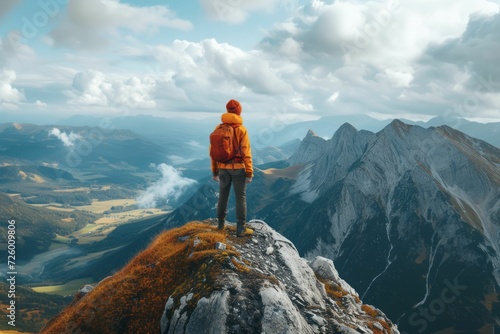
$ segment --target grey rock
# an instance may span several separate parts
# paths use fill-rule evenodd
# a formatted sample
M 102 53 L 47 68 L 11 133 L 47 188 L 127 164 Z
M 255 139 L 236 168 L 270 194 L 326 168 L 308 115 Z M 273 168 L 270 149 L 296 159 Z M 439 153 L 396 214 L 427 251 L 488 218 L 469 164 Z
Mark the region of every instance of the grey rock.
M 199 239 L 195 239 L 193 242 L 193 247 L 196 248 L 199 244 L 201 241 Z
M 339 327 L 340 333 L 345 334 L 359 334 L 359 332 L 355 330 L 350 327 L 344 325 L 340 325 Z
M 313 315 L 315 316 L 311 317 L 311 320 L 319 326 L 321 327 L 325 325 L 326 324 L 326 320 L 323 318 L 317 315 Z
M 312 329 L 294 306 L 287 294 L 281 289 L 274 287 L 268 287 L 262 289 L 260 293 L 264 309 L 264 316 L 262 320 L 262 329 L 263 333 L 290 334 L 294 333 L 301 334 L 315 333 Z
M 219 334 L 234 333 L 303 334 L 324 333 L 336 333 L 341 327 L 340 333 L 356 333 L 348 328 L 367 328 L 367 322 L 375 322 L 375 319 L 361 312 L 361 304 L 353 288 L 346 288 L 347 295 L 340 300 L 332 300 L 327 294 L 324 286 L 317 278 L 311 266 L 322 272 L 335 284 L 348 286 L 338 275 L 332 263 L 325 259 L 316 259 L 310 267 L 305 259 L 301 258 L 293 244 L 262 221 L 252 221 L 248 223 L 255 231 L 253 238 L 267 241 L 256 243 L 250 241 L 228 245 L 235 249 L 240 255 L 232 255 L 224 262 L 225 266 L 216 282 L 217 289 L 208 296 L 198 300 L 195 309 L 191 311 L 186 307 L 188 302 L 193 303 L 194 294 L 191 292 L 181 297 L 177 304 L 172 298 L 168 298 L 160 324 L 162 334 L 193 333 L 215 333 Z M 397 327 L 391 324 L 393 334 L 398 334 Z M 384 321 L 391 322 L 381 313 Z M 336 303 L 342 303 L 341 308 Z
M 169 297 L 165 306 L 165 310 L 169 310 L 173 308 L 172 307 L 174 306 L 174 301 L 172 297 Z
M 317 256 L 310 264 L 311 268 L 313 269 L 315 273 L 322 277 L 330 280 L 336 282 L 342 287 L 342 289 L 348 292 L 352 295 L 358 296 L 358 294 L 349 284 L 339 277 L 339 275 L 336 269 L 332 260 L 321 256 Z
M 82 295 L 82 296 L 87 294 L 93 290 L 94 288 L 94 286 L 89 284 L 84 285 L 82 288 L 81 287 L 78 291 L 78 293 Z
M 372 332 L 371 330 L 363 326 L 357 326 L 358 333 L 359 332 L 363 333 L 367 333 L 371 334 Z
M 226 325 L 226 320 L 229 313 L 228 306 L 229 291 L 216 291 L 208 298 L 203 298 L 199 300 L 196 309 L 192 314 L 186 327 L 184 333 L 195 333 L 218 334 L 227 332 Z
M 218 241 L 215 245 L 215 249 L 220 250 L 225 250 L 226 248 L 226 244 L 219 242 Z

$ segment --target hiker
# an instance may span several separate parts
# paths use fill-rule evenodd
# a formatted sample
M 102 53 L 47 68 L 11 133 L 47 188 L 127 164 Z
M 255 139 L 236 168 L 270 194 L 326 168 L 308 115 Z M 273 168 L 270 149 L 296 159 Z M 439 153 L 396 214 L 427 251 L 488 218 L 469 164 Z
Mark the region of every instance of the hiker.
M 210 151 L 213 180 L 220 183 L 220 190 L 217 209 L 218 229 L 223 230 L 225 225 L 225 220 L 227 213 L 227 208 L 231 185 L 233 186 L 236 202 L 236 212 L 237 224 L 236 235 L 239 237 L 252 234 L 254 231 L 246 227 L 246 185 L 252 181 L 253 175 L 252 157 L 249 137 L 246 129 L 243 125 L 243 120 L 240 115 L 242 111 L 241 105 L 237 100 L 231 99 L 226 105 L 226 111 L 228 112 L 221 115 L 222 124 L 218 125 L 211 135 L 211 144 Z M 220 135 L 221 131 L 226 131 L 225 139 L 225 143 L 221 144 L 221 138 L 225 135 Z M 219 131 L 219 135 L 215 133 Z M 228 156 L 230 159 L 226 160 Z

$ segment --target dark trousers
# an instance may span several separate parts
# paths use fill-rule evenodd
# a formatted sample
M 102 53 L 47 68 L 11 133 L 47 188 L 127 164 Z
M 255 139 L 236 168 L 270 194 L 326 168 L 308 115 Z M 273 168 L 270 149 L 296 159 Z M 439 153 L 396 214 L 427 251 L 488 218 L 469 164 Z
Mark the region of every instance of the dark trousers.
M 227 213 L 227 208 L 231 185 L 233 184 L 236 202 L 236 216 L 238 225 L 244 225 L 246 222 L 246 176 L 245 169 L 219 169 L 220 191 L 217 209 L 217 216 L 219 220 L 225 220 Z

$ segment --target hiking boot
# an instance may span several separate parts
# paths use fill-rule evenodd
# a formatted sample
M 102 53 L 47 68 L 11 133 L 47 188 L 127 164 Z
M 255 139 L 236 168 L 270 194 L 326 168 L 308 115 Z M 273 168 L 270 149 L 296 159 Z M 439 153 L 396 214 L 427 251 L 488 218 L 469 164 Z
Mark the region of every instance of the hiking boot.
M 236 236 L 238 237 L 242 237 L 252 235 L 254 232 L 254 230 L 246 227 L 245 225 L 238 225 L 237 227 Z
M 218 223 L 218 230 L 223 230 L 225 226 L 225 220 L 220 220 L 219 218 Z
M 254 230 L 249 228 L 244 227 L 244 230 L 243 230 L 239 232 L 237 232 L 236 236 L 239 237 L 249 236 L 253 234 L 254 232 Z

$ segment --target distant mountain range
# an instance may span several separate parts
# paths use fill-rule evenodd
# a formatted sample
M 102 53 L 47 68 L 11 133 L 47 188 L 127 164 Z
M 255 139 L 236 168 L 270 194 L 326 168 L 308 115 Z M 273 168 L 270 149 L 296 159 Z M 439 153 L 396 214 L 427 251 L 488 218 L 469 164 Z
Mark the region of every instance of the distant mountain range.
M 248 190 L 249 216 L 263 219 L 295 243 L 300 253 L 309 258 L 320 255 L 333 259 L 342 276 L 360 293 L 364 301 L 378 305 L 408 333 L 436 333 L 443 330 L 459 333 L 469 333 L 499 327 L 500 305 L 498 295 L 500 279 L 500 150 L 486 142 L 472 138 L 447 126 L 424 128 L 394 121 L 377 133 L 357 130 L 349 124 L 342 125 L 330 140 L 326 140 L 309 132 L 300 147 L 288 161 L 288 168 L 260 170 Z M 215 185 L 209 183 L 202 187 L 195 196 L 167 218 L 165 226 L 175 226 L 186 220 L 215 215 L 213 209 L 217 199 Z
M 106 120 L 106 124 L 115 129 L 127 129 L 133 131 L 166 150 L 174 163 L 182 163 L 190 160 L 204 158 L 208 156 L 208 141 L 209 135 L 213 130 L 219 120 L 219 116 L 214 117 L 213 125 L 204 120 L 189 120 L 182 118 L 165 118 L 142 115 L 140 116 L 127 116 L 114 118 Z M 60 123 L 64 125 L 77 126 L 85 125 L 88 126 L 99 127 L 103 119 L 94 117 L 84 116 L 74 116 Z
M 338 116 L 324 117 L 318 120 L 291 124 L 285 127 L 280 131 L 274 134 L 273 138 L 275 145 L 279 145 L 294 138 L 302 138 L 309 129 L 313 129 L 316 134 L 321 137 L 327 139 L 344 123 L 348 123 L 360 130 L 367 130 L 373 132 L 378 132 L 388 125 L 393 120 L 377 120 L 365 115 L 344 115 Z M 500 148 L 500 122 L 492 123 L 481 123 L 468 121 L 464 119 L 450 117 L 446 118 L 436 117 L 426 122 L 415 122 L 407 120 L 401 120 L 407 124 L 420 126 L 426 128 L 443 126 L 445 125 L 460 131 L 472 137 L 480 139 Z
M 119 129 L 106 129 L 99 127 L 79 126 L 41 126 L 29 124 L 7 123 L 0 124 L 0 166 L 35 166 L 40 171 L 47 171 L 52 168 L 51 173 L 56 173 L 62 181 L 66 179 L 90 179 L 99 184 L 113 183 L 117 184 L 126 183 L 130 185 L 143 186 L 145 179 L 141 173 L 147 171 L 152 172 L 151 164 L 171 163 L 168 157 L 168 149 L 154 144 L 147 139 L 129 130 Z M 4 169 L 5 174 L 0 175 L 0 181 L 7 176 L 8 171 Z
M 81 164 L 82 168 L 90 167 L 94 164 L 107 164 L 107 169 L 114 164 L 126 163 L 131 168 L 143 168 L 151 163 L 168 162 L 166 149 L 155 145 L 145 138 L 127 129 L 108 129 L 99 127 L 51 126 L 41 126 L 29 124 L 5 123 L 0 125 L 0 146 L 1 156 L 31 161 L 56 162 L 71 168 Z M 66 143 L 60 138 L 64 136 L 71 137 L 66 139 Z
M 219 120 L 220 115 L 216 114 L 210 121 L 206 120 L 168 119 L 149 116 L 127 116 L 109 120 L 115 129 L 129 129 L 158 143 L 165 143 L 176 141 L 181 145 L 172 153 L 185 158 L 199 158 L 200 154 L 205 156 L 208 143 L 208 136 Z M 267 146 L 277 147 L 296 139 L 302 139 L 309 129 L 313 129 L 318 136 L 328 139 L 343 123 L 348 123 L 360 130 L 367 130 L 373 132 L 379 132 L 393 120 L 378 120 L 366 115 L 355 114 L 323 117 L 318 120 L 288 123 L 283 121 L 276 125 L 276 120 L 270 119 L 268 123 L 261 121 L 249 121 L 245 123 L 251 137 L 251 141 L 257 149 L 261 149 Z M 447 125 L 468 135 L 488 142 L 500 148 L 500 122 L 492 123 L 478 123 L 455 117 L 435 117 L 426 122 L 415 122 L 407 120 L 401 120 L 408 124 L 417 125 L 426 128 Z M 91 126 L 99 126 L 103 119 L 85 116 L 75 116 L 60 123 L 64 125 L 80 126 L 84 125 Z M 197 148 L 198 144 L 202 146 Z

